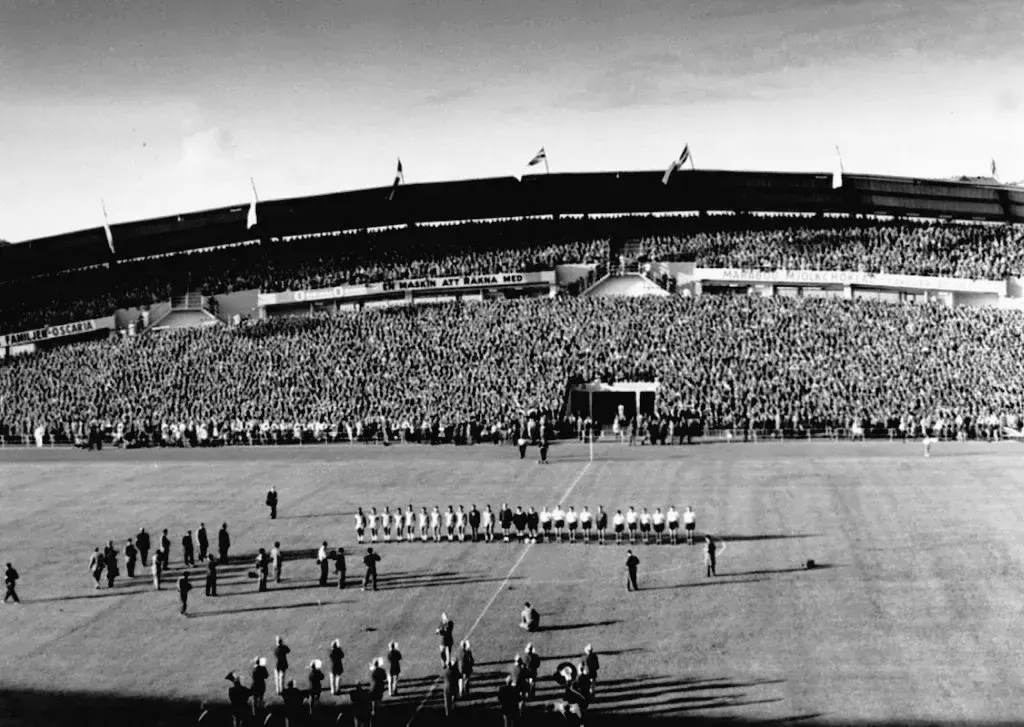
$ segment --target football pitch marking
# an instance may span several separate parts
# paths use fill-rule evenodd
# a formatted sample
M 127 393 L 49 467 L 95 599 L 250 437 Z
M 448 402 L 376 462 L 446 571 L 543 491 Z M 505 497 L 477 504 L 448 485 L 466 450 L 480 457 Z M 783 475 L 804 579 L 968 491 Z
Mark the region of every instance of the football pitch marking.
M 534 543 L 528 543 L 503 580 L 462 639 L 468 640 L 498 597 L 508 586 L 515 572 L 531 549 Z M 442 678 L 438 677 L 432 684 L 426 695 L 417 707 L 406 726 L 411 726 L 423 708 L 431 698 Z M 565 501 L 590 468 L 592 461 L 588 461 L 583 467 L 558 502 L 559 505 Z

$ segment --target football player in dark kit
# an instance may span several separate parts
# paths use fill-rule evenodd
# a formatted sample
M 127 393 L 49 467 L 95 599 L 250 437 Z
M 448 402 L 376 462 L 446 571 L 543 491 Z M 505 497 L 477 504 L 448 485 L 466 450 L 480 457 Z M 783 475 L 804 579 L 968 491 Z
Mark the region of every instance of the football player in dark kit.
M 478 542 L 478 533 L 481 522 L 481 514 L 474 503 L 469 513 L 468 518 L 471 534 L 472 542 Z
M 521 506 L 517 506 L 516 510 L 512 517 L 512 520 L 515 527 L 517 536 L 521 543 L 526 537 L 526 529 L 528 520 L 528 516 L 523 510 Z

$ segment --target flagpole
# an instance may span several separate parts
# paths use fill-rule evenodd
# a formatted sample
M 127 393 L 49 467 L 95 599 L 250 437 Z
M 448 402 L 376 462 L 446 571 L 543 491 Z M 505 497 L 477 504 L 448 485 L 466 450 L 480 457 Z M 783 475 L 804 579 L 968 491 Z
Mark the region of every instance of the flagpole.
M 547 158 L 546 152 L 545 150 L 544 160 L 546 172 L 546 174 L 550 174 L 550 171 Z

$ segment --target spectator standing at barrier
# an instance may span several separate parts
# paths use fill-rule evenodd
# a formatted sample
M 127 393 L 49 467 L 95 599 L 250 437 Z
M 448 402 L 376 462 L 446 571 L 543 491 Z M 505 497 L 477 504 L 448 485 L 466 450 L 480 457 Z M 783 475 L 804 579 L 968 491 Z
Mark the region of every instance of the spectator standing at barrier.
M 247 719 L 249 710 L 249 702 L 251 690 L 242 685 L 240 676 L 232 674 L 227 675 L 233 684 L 229 689 L 228 694 L 232 715 L 232 719 L 233 727 L 242 727 Z
M 16 591 L 16 585 L 20 575 L 9 561 L 6 565 L 4 577 L 5 588 L 4 603 L 6 604 L 10 598 L 16 604 L 21 603 Z
M 274 650 L 275 664 L 275 688 L 278 695 L 282 693 L 286 675 L 288 668 L 288 656 L 290 649 L 283 641 L 282 637 L 277 636 Z
M 365 591 L 367 587 L 371 585 L 374 591 L 378 591 L 377 580 L 377 564 L 382 558 L 374 552 L 372 547 L 367 549 L 367 553 L 363 560 L 365 568 L 362 590 Z
M 207 531 L 204 523 L 201 522 L 197 532 L 198 554 L 198 558 L 200 562 L 206 561 L 209 548 L 209 541 Z
M 129 578 L 134 578 L 135 574 L 136 561 L 138 552 L 131 539 L 127 539 L 124 550 L 126 573 Z
M 229 551 L 231 543 L 230 536 L 229 536 L 227 524 L 223 523 L 221 528 L 218 533 L 218 547 L 221 565 L 226 565 L 228 562 Z
M 277 519 L 278 495 L 274 486 L 271 487 L 266 496 L 266 504 L 270 510 L 270 519 Z
M 640 561 L 633 553 L 632 550 L 627 550 L 626 568 L 627 570 L 627 591 L 638 591 L 639 587 L 637 581 L 638 568 Z
M 217 566 L 215 558 L 211 554 L 207 559 L 207 570 L 205 582 L 205 596 L 210 597 L 216 597 L 217 577 Z
M 148 555 L 150 550 L 151 544 L 150 537 L 144 528 L 140 528 L 139 532 L 136 537 L 135 543 L 138 550 L 140 559 L 144 567 L 149 561 Z

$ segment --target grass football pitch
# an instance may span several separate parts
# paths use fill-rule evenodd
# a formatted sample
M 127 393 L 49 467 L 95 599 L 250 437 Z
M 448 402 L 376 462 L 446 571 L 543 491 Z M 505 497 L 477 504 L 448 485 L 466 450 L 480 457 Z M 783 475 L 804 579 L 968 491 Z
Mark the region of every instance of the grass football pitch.
M 531 639 L 543 660 L 536 704 L 523 724 L 541 724 L 540 705 L 558 696 L 553 667 L 593 644 L 603 663 L 589 723 L 1011 724 L 1024 715 L 1022 556 L 1024 552 L 1024 451 L 1017 444 L 942 444 L 925 460 L 920 445 L 880 443 L 758 443 L 646 448 L 601 445 L 590 463 L 586 449 L 570 443 L 553 447 L 548 467 L 505 447 L 297 447 L 135 451 L 1 450 L 0 455 L 0 562 L 14 561 L 22 605 L 0 607 L 0 725 L 194 725 L 205 701 L 213 724 L 227 724 L 225 674 L 237 669 L 248 685 L 253 656 L 270 656 L 276 634 L 292 648 L 290 677 L 305 688 L 308 663 L 339 638 L 346 653 L 346 691 L 394 639 L 405 657 L 398 696 L 385 700 L 378 725 L 427 725 L 442 722 L 436 625 L 442 610 L 454 618 L 456 639 L 470 638 L 478 663 L 471 694 L 448 723 L 500 724 L 494 693 L 516 654 Z M 641 592 L 626 593 L 623 545 L 376 543 L 380 555 L 380 592 L 362 592 L 352 517 L 356 507 L 513 506 L 604 505 L 607 510 L 693 505 L 699 531 L 723 540 L 716 578 L 704 576 L 702 547 L 638 545 Z M 87 566 L 92 549 L 112 539 L 119 546 L 142 525 L 155 539 L 168 528 L 173 569 L 158 593 L 147 572 L 95 591 Z M 204 598 L 202 569 L 195 568 L 189 618 L 180 617 L 174 581 L 181 572 L 181 535 L 203 521 L 212 538 L 223 521 L 232 535 L 232 565 L 221 570 L 218 598 Z M 313 554 L 322 540 L 349 553 L 349 589 L 320 588 Z M 277 540 L 287 554 L 282 581 L 261 594 L 247 574 L 256 550 Z M 516 626 L 527 599 L 542 613 L 542 631 L 529 637 Z M 333 724 L 348 698 L 325 695 L 314 724 Z M 280 492 L 279 518 L 271 522 L 263 497 L 272 483 Z

